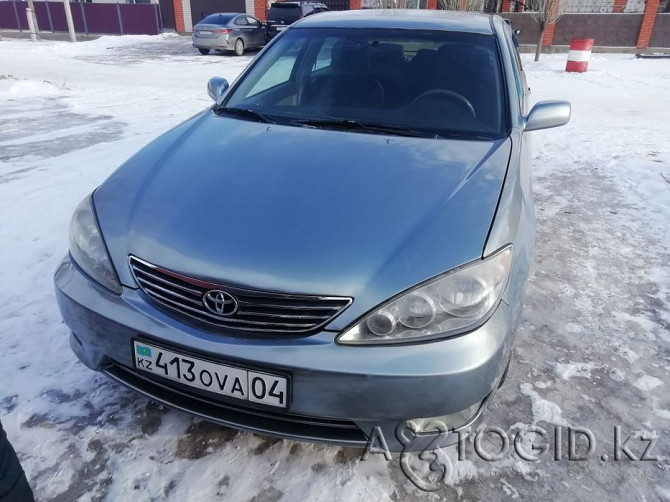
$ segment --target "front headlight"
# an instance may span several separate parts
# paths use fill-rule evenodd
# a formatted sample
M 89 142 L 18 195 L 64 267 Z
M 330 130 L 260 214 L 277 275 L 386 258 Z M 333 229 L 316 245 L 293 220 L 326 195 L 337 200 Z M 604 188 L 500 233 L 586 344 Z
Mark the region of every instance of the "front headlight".
M 98 226 L 91 196 L 89 195 L 79 204 L 74 213 L 71 221 L 69 234 L 70 254 L 76 263 L 90 278 L 106 288 L 118 294 L 122 293 L 122 289 L 110 260 Z
M 475 328 L 484 322 L 495 309 L 506 286 L 512 263 L 512 246 L 510 245 L 486 258 L 450 272 L 426 283 L 381 306 L 338 337 L 337 342 L 341 344 L 390 344 L 419 341 L 457 335 Z

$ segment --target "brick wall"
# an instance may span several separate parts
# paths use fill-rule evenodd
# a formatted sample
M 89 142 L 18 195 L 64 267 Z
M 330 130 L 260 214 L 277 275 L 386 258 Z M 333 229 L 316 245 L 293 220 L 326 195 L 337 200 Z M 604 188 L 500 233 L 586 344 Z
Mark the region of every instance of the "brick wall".
M 184 15 L 183 8 L 181 0 L 173 0 L 174 7 L 175 19 L 176 31 L 179 33 L 185 33 L 184 19 Z
M 266 0 L 254 0 L 254 16 L 261 21 L 264 21 L 268 18 L 266 17 L 267 11 L 267 4 Z
M 646 2 L 644 15 L 638 38 L 637 45 L 638 48 L 645 48 L 649 46 L 649 43 L 652 36 L 654 26 L 659 8 L 659 0 L 647 0 Z
M 543 45 L 569 45 L 572 38 L 594 38 L 596 46 L 619 47 L 641 47 L 670 48 L 670 13 L 664 13 L 653 15 L 658 7 L 658 0 L 648 0 L 647 6 L 652 10 L 644 14 L 613 13 L 592 14 L 566 14 L 561 17 L 554 27 L 553 33 L 548 29 L 543 40 Z M 523 44 L 536 44 L 539 36 L 538 26 L 530 13 L 502 13 L 503 17 L 510 19 L 514 28 L 520 29 L 519 41 Z M 654 5 L 649 6 L 653 1 Z

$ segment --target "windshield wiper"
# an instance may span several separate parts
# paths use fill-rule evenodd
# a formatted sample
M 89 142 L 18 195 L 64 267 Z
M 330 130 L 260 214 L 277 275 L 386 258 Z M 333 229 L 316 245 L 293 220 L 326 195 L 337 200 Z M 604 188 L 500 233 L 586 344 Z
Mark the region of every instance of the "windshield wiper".
M 234 115 L 245 118 L 264 123 L 271 123 L 276 124 L 277 122 L 265 115 L 254 110 L 245 108 L 227 107 L 219 107 L 215 109 L 216 113 L 220 113 L 225 114 Z
M 343 120 L 319 119 L 307 119 L 303 120 L 297 120 L 292 123 L 307 127 L 340 129 L 350 131 L 363 131 L 373 133 L 412 137 L 435 138 L 440 138 L 441 136 L 435 133 L 415 130 L 402 127 L 390 126 L 381 124 L 342 119 Z

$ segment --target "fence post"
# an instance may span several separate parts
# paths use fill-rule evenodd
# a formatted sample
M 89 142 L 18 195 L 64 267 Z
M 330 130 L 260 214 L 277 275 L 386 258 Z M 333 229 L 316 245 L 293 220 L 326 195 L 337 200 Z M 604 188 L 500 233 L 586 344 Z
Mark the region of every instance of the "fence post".
M 643 19 L 637 43 L 637 48 L 646 48 L 649 46 L 659 7 L 660 0 L 646 0 L 646 2 Z
M 120 5 L 117 1 L 116 5 L 117 9 L 117 13 L 119 25 L 120 34 L 124 36 L 124 32 L 122 18 L 120 6 Z
M 183 8 L 181 0 L 173 0 L 174 13 L 175 17 L 175 31 L 178 33 L 184 33 L 185 31 Z M 258 0 L 254 1 L 254 16 L 261 20 L 264 18 L 259 17 L 258 5 Z
M 49 1 L 47 0 L 46 0 L 45 5 L 46 3 L 46 8 L 48 20 L 51 32 L 54 33 L 52 18 L 50 11 Z
M 13 8 L 14 9 L 17 26 L 17 27 L 21 33 L 22 31 L 20 18 L 19 16 L 17 7 L 16 2 L 12 2 Z
M 28 7 L 26 9 L 26 13 L 31 39 L 33 41 L 38 41 L 37 28 L 35 25 L 35 15 L 33 10 Z
M 162 33 L 162 23 L 160 19 L 160 13 L 159 4 L 157 3 L 152 5 L 156 6 L 155 7 L 156 25 L 156 34 L 158 34 Z
M 79 2 L 80 8 L 80 9 L 84 25 L 84 33 L 88 35 L 89 33 L 87 25 L 86 14 L 85 16 L 84 4 L 82 1 L 80 4 Z
M 76 35 L 72 16 L 70 2 L 69 0 L 63 0 L 64 11 L 65 13 L 68 30 L 71 42 L 74 43 L 76 42 Z
M 553 44 L 553 40 L 555 32 L 555 27 L 556 27 L 555 23 L 550 23 L 546 27 L 542 41 L 542 46 L 550 46 Z

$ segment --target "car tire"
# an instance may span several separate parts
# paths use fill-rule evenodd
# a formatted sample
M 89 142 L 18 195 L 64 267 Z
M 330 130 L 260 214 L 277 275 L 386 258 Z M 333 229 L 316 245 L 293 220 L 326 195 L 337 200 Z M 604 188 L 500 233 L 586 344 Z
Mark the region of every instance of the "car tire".
M 234 51 L 235 55 L 240 56 L 242 56 L 244 52 L 244 44 L 243 39 L 239 38 L 235 40 L 234 47 Z
M 210 53 L 210 49 L 204 48 L 200 48 L 198 49 L 201 55 L 208 55 Z

